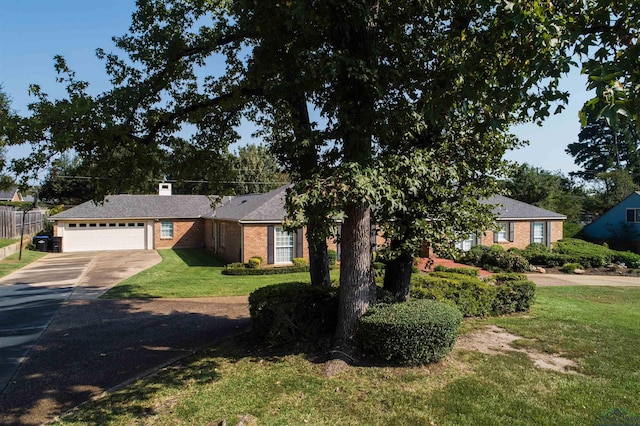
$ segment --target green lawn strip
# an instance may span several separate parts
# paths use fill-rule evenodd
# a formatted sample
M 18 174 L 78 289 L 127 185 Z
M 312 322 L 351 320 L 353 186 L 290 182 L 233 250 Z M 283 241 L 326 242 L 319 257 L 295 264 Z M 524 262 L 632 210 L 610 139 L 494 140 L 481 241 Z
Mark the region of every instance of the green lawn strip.
M 5 276 L 25 266 L 42 257 L 48 253 L 44 252 L 35 251 L 27 250 L 23 250 L 22 254 L 22 258 L 19 262 L 18 258 L 20 253 L 11 254 L 13 255 L 8 256 L 0 261 L 0 277 Z
M 224 268 L 224 264 L 209 252 L 199 249 L 177 249 L 175 250 L 159 250 L 162 259 L 160 263 L 120 283 L 107 292 L 102 298 L 112 299 L 129 298 L 185 298 L 227 296 L 247 295 L 257 288 L 278 283 L 299 282 L 310 282 L 309 272 L 300 273 L 258 276 L 228 276 L 221 273 Z M 332 274 L 332 278 L 337 279 L 339 271 L 335 270 Z
M 456 351 L 439 364 L 416 368 L 384 367 L 359 367 L 346 370 L 331 378 L 322 377 L 322 366 L 295 350 L 289 355 L 279 355 L 257 347 L 244 336 L 230 340 L 183 363 L 169 368 L 89 405 L 64 418 L 61 424 L 160 424 L 217 424 L 223 420 L 229 425 L 237 424 L 241 415 L 251 415 L 262 425 L 298 424 L 331 425 L 385 424 L 490 425 L 500 424 L 561 425 L 593 424 L 596 418 L 611 408 L 621 408 L 640 416 L 640 381 L 638 376 L 640 331 L 637 308 L 640 297 L 640 288 L 550 287 L 538 289 L 538 302 L 528 314 L 518 316 L 468 321 L 464 330 L 470 331 L 488 324 L 495 324 L 535 341 L 527 344 L 537 349 L 564 353 L 578 363 L 581 374 L 566 374 L 542 370 L 535 367 L 524 353 L 489 355 L 466 351 Z
M 16 243 L 20 241 L 21 240 L 17 238 L 11 239 L 4 238 L 0 238 L 0 248 L 6 247 Z

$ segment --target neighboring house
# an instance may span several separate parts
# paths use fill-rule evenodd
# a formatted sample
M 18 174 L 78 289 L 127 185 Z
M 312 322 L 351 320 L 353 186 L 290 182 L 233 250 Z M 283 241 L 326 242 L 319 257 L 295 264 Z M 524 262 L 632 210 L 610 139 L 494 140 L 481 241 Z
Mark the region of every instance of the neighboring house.
M 631 250 L 636 252 L 640 252 L 640 192 L 636 191 L 629 195 L 628 197 L 583 228 L 581 232 L 585 237 L 597 243 L 602 243 L 606 242 L 610 247 L 620 250 Z
M 213 214 L 210 200 L 207 196 L 197 195 L 171 195 L 171 184 L 161 183 L 159 195 L 115 195 L 107 197 L 104 203 L 86 202 L 49 218 L 54 222 L 54 235 L 62 238 L 62 252 L 173 248 L 202 247 L 205 243 L 205 220 Z
M 512 247 L 523 249 L 531 243 L 540 243 L 549 247 L 552 243 L 563 238 L 563 222 L 566 216 L 522 202 L 503 196 L 495 196 L 488 198 L 484 203 L 496 205 L 493 211 L 496 218 L 498 229 L 490 230 L 474 235 L 470 235 L 469 239 L 460 242 L 455 245 L 460 249 L 466 251 L 476 245 L 484 245 L 489 246 L 497 243 L 507 249 Z
M 27 201 L 33 201 L 33 199 L 29 200 L 24 200 L 22 196 L 18 190 L 17 187 L 13 187 L 7 190 L 1 191 L 0 192 L 0 201 L 18 202 Z

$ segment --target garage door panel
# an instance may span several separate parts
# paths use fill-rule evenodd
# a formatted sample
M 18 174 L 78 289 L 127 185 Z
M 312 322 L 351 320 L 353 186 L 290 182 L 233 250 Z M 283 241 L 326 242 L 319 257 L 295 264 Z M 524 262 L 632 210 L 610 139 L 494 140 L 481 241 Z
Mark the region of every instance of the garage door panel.
M 146 228 L 145 224 L 140 222 L 132 223 L 113 223 L 71 223 L 65 224 L 63 239 L 63 251 L 67 252 L 88 251 L 121 250 L 127 250 L 146 249 Z

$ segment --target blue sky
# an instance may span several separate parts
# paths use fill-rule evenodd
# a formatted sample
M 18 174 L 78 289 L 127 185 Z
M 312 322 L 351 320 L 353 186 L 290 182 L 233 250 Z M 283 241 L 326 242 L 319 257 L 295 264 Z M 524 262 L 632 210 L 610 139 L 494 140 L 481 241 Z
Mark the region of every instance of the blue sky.
M 61 85 L 55 83 L 55 73 L 53 69 L 53 56 L 57 54 L 64 56 L 69 66 L 77 73 L 77 78 L 91 82 L 90 91 L 98 93 L 109 86 L 102 62 L 95 57 L 95 49 L 102 46 L 107 52 L 113 50 L 111 37 L 126 33 L 135 4 L 134 0 L 89 1 L 85 0 L 0 0 L 0 83 L 12 99 L 12 107 L 22 113 L 27 113 L 27 104 L 34 99 L 28 97 L 28 85 L 34 83 L 39 84 L 44 92 L 54 97 L 63 95 Z M 561 87 L 571 93 L 570 103 L 562 114 L 549 118 L 542 127 L 532 124 L 519 127 L 513 130 L 519 137 L 530 141 L 530 145 L 507 154 L 507 159 L 531 164 L 548 170 L 567 172 L 577 169 L 571 157 L 564 153 L 567 144 L 575 142 L 580 128 L 577 112 L 588 97 L 585 88 L 586 78 L 575 71 L 563 80 Z M 21 155 L 25 152 L 13 149 L 8 155 Z M 249 134 L 252 130 L 246 129 L 242 134 Z

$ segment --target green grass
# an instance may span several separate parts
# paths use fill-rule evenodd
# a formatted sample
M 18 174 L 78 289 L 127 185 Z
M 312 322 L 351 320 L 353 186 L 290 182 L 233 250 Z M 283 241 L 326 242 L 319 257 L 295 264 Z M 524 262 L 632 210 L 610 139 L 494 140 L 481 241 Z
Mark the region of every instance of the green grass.
M 18 261 L 19 253 L 8 256 L 0 261 L 0 277 L 5 276 L 16 270 L 21 268 L 42 257 L 48 253 L 28 250 L 23 250 L 22 255 L 22 259 Z
M 2 238 L 0 238 L 0 248 L 2 248 L 16 243 L 20 241 L 20 239 L 16 238 L 12 239 Z
M 246 336 L 231 340 L 82 408 L 61 420 L 64 425 L 98 424 L 126 425 L 131 424 L 175 425 L 188 424 L 238 424 L 239 416 L 250 415 L 261 425 L 309 424 L 314 425 L 395 425 L 416 424 L 457 425 L 577 425 L 594 424 L 594 420 L 611 408 L 619 408 L 640 416 L 640 288 L 550 287 L 538 289 L 538 302 L 527 315 L 466 321 L 465 333 L 492 323 L 533 340 L 520 341 L 521 345 L 564 354 L 578 363 L 578 375 L 539 370 L 524 354 L 489 355 L 457 350 L 439 364 L 418 368 L 378 367 L 354 367 L 326 379 L 312 353 L 299 346 L 283 355 L 255 344 Z
M 112 299 L 125 298 L 188 298 L 247 295 L 257 288 L 278 283 L 293 282 L 310 282 L 309 272 L 301 273 L 260 276 L 228 276 L 221 273 L 224 268 L 224 263 L 205 250 L 197 249 L 178 249 L 174 250 L 158 250 L 163 259 L 160 263 L 120 283 L 104 294 L 102 298 Z M 337 278 L 339 271 L 332 271 L 332 278 Z

